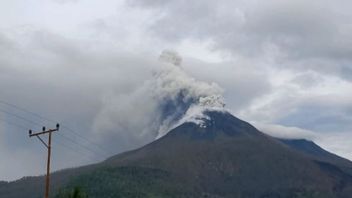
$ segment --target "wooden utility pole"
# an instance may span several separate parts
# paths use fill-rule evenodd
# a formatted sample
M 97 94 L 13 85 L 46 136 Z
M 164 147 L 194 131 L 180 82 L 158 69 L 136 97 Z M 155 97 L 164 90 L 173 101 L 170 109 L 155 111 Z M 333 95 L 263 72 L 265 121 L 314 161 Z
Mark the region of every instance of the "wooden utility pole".
M 41 132 L 33 133 L 32 134 L 32 130 L 29 130 L 29 137 L 33 137 L 34 136 L 36 137 L 44 144 L 48 151 L 47 162 L 47 167 L 46 180 L 45 197 L 45 198 L 49 198 L 49 194 L 50 178 L 50 168 L 51 150 L 51 138 L 52 132 L 58 131 L 59 129 L 59 124 L 57 124 L 55 129 L 51 129 L 47 130 L 45 129 L 47 128 L 43 127 Z M 48 141 L 48 143 L 45 142 L 40 136 L 40 135 L 49 134 Z

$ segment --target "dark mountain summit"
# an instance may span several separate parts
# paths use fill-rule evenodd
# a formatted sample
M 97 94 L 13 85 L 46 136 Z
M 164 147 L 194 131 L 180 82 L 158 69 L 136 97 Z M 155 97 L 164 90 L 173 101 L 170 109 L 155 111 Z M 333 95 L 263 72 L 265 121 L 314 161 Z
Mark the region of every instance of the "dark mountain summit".
M 312 142 L 301 140 L 280 140 L 264 134 L 251 125 L 225 112 L 207 111 L 201 123 L 186 122 L 175 128 L 161 138 L 141 148 L 114 156 L 99 164 L 57 172 L 53 176 L 54 191 L 58 192 L 58 197 L 65 197 L 65 192 L 78 185 L 91 197 L 196 197 L 232 198 L 237 197 L 310 197 L 325 198 L 335 197 L 348 198 L 352 193 L 352 177 L 350 173 L 352 166 L 351 162 L 323 150 Z M 41 192 L 32 193 L 25 196 L 19 192 L 10 191 L 23 183 L 27 182 L 26 188 L 33 189 L 32 181 L 43 178 L 31 178 L 0 186 L 0 197 L 39 197 Z
M 151 167 L 169 171 L 176 175 L 181 175 L 185 179 L 184 183 L 188 183 L 198 189 L 200 193 L 223 197 L 232 197 L 236 194 L 246 197 L 255 197 L 268 195 L 282 197 L 300 194 L 306 194 L 318 197 L 326 197 L 343 196 L 344 191 L 350 189 L 352 183 L 347 173 L 341 178 L 335 176 L 319 163 L 319 159 L 308 155 L 308 148 L 300 153 L 293 149 L 292 145 L 286 146 L 276 139 L 262 133 L 249 124 L 236 118 L 229 113 L 215 112 L 206 112 L 210 119 L 205 121 L 204 125 L 199 125 L 192 123 L 186 123 L 174 129 L 161 139 L 133 152 L 111 158 L 105 162 L 117 166 L 136 166 Z M 341 182 L 346 184 L 345 188 L 336 190 L 336 186 Z M 323 160 L 335 167 L 335 161 L 329 161 Z M 352 168 L 352 163 L 347 164 Z M 312 149 L 316 149 L 313 145 Z

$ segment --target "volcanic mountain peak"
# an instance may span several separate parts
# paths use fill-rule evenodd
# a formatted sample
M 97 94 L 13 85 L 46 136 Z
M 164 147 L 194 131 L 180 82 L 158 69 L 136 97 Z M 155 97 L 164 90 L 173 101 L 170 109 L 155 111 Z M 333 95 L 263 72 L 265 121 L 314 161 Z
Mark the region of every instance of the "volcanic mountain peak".
M 190 122 L 194 123 L 203 128 L 207 127 L 206 122 L 210 121 L 210 117 L 204 112 L 213 111 L 222 112 L 226 112 L 228 111 L 224 108 L 225 104 L 223 101 L 221 96 L 219 95 L 202 96 L 199 98 L 194 100 L 184 96 L 184 92 L 180 92 L 177 100 L 168 101 L 163 104 L 162 108 L 162 113 L 165 118 L 159 130 L 158 135 L 155 139 L 158 139 L 163 136 L 168 132 L 173 129 L 185 123 Z M 178 107 L 176 112 L 175 107 Z
M 135 150 L 126 152 L 112 157 L 99 164 L 56 172 L 52 176 L 53 192 L 62 192 L 58 189 L 68 190 L 76 186 L 81 186 L 92 197 L 163 197 L 167 198 L 186 197 L 194 198 L 203 197 L 217 197 L 221 198 L 244 197 L 294 197 L 327 198 L 349 198 L 352 193 L 352 162 L 327 152 L 310 141 L 304 140 L 282 140 L 265 135 L 250 124 L 237 118 L 227 111 L 216 109 L 203 108 L 196 120 L 187 119 L 162 137 L 147 145 Z M 0 197 L 7 197 L 12 198 L 25 197 L 36 198 L 43 193 L 37 190 L 43 183 L 43 177 L 36 177 L 6 184 L 0 184 Z
M 193 114 L 193 117 L 186 117 L 179 126 L 170 131 L 170 133 L 189 133 L 193 137 L 214 138 L 218 135 L 222 134 L 223 135 L 233 136 L 246 135 L 246 136 L 251 135 L 263 135 L 257 129 L 248 123 L 241 120 L 237 118 L 223 108 L 209 108 L 203 109 L 197 114 Z
M 211 117 L 209 116 L 207 112 L 218 112 L 227 113 L 223 108 L 215 107 L 208 108 L 210 107 L 204 108 L 206 107 L 196 105 L 189 108 L 189 109 L 183 117 L 178 123 L 178 125 L 180 125 L 186 122 L 192 122 L 198 125 L 203 128 L 207 127 L 206 121 L 207 122 L 211 121 Z

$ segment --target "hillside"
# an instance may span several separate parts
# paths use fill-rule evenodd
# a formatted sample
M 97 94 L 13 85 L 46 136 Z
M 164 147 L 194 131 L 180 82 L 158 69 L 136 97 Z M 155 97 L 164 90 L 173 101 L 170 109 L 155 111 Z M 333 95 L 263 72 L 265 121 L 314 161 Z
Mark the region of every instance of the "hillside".
M 99 164 L 73 169 L 61 171 L 53 174 L 53 194 L 62 197 L 75 186 L 79 186 L 91 197 L 196 197 L 217 197 L 221 198 L 234 197 L 292 197 L 347 198 L 352 192 L 352 177 L 348 170 L 352 168 L 351 162 L 325 151 L 313 143 L 305 140 L 279 140 L 266 135 L 259 131 L 251 125 L 227 113 L 213 111 L 206 113 L 209 118 L 201 126 L 192 122 L 187 122 L 170 131 L 167 135 L 139 149 L 114 156 Z M 41 197 L 42 177 L 28 178 L 0 186 L 0 197 Z
M 307 140 L 303 139 L 277 139 L 280 141 L 291 148 L 301 153 L 302 154 L 306 155 L 319 161 L 322 161 L 338 165 L 338 166 L 347 168 L 351 167 L 351 161 L 329 152 L 323 149 L 312 141 Z

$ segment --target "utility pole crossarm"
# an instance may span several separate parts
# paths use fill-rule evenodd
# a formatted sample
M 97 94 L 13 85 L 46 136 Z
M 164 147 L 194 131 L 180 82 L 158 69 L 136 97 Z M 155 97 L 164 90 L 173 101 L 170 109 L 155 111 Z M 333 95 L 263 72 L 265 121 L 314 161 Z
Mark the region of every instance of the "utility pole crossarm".
M 50 167 L 51 149 L 51 137 L 52 133 L 59 130 L 59 124 L 57 124 L 55 129 L 51 129 L 47 130 L 46 129 L 45 127 L 42 128 L 42 132 L 32 133 L 32 130 L 29 130 L 29 137 L 31 137 L 36 136 L 46 147 L 48 151 L 47 164 L 46 184 L 45 193 L 45 198 L 49 198 L 50 177 Z M 48 143 L 47 143 L 39 136 L 41 135 L 45 135 L 43 134 L 47 134 L 49 135 L 48 139 Z
M 37 136 L 49 133 L 54 132 L 59 130 L 57 129 L 49 129 L 49 130 L 36 133 L 32 134 L 33 133 L 29 133 L 29 137 Z

